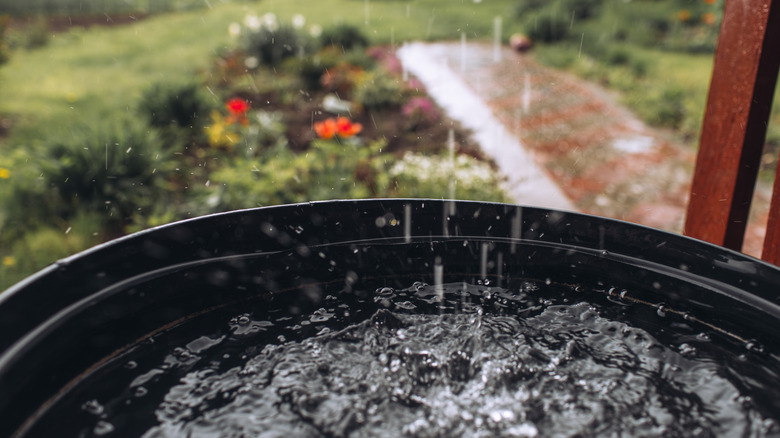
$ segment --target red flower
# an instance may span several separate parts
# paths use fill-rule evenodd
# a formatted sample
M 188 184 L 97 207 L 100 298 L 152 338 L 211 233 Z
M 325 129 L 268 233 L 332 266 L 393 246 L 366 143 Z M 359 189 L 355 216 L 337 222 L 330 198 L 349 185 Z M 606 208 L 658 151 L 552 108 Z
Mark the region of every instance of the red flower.
M 233 98 L 226 103 L 226 107 L 230 113 L 234 116 L 241 116 L 245 114 L 250 108 L 249 103 L 244 100 L 240 98 Z
M 337 129 L 336 120 L 329 118 L 321 122 L 314 123 L 313 127 L 318 136 L 323 139 L 332 139 L 336 135 Z
M 359 133 L 362 129 L 362 125 L 359 123 L 352 123 L 348 118 L 344 117 L 339 117 L 336 121 L 338 135 L 343 138 L 351 137 Z
M 226 107 L 230 114 L 227 119 L 228 124 L 240 123 L 243 125 L 247 125 L 249 122 L 246 116 L 247 111 L 250 109 L 250 104 L 246 101 L 240 98 L 233 98 L 226 103 Z

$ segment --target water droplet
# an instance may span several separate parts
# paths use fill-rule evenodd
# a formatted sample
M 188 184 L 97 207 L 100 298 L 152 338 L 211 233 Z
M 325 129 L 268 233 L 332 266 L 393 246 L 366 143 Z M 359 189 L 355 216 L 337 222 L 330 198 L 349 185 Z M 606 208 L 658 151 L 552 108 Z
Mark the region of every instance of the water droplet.
M 93 399 L 86 402 L 82 405 L 82 409 L 90 414 L 94 415 L 99 416 L 104 413 L 104 408 L 97 400 Z
M 134 393 L 134 396 L 137 397 L 141 397 L 145 396 L 148 392 L 148 391 L 145 387 L 141 386 L 140 386 L 138 387 L 137 387 Z
M 619 296 L 621 299 L 625 299 L 627 296 L 628 291 L 624 289 L 620 292 Z
M 133 361 L 128 361 L 124 366 L 124 368 L 129 369 L 133 369 L 137 368 L 138 364 L 137 362 Z
M 100 436 L 103 435 L 107 434 L 114 431 L 114 427 L 111 423 L 104 421 L 99 421 L 95 426 L 93 429 L 93 433 Z
M 656 312 L 659 317 L 665 317 L 668 309 L 667 308 L 666 306 L 662 305 L 658 305 L 657 310 L 657 312 Z
M 550 278 L 546 278 L 545 280 L 545 284 L 547 285 L 551 285 L 552 284 L 552 280 Z
M 749 351 L 753 353 L 763 353 L 764 349 L 762 345 L 755 341 L 750 341 L 745 344 L 745 348 Z
M 251 319 L 247 316 L 249 315 L 242 315 L 237 319 L 237 323 L 242 326 L 244 326 L 248 325 L 251 321 Z

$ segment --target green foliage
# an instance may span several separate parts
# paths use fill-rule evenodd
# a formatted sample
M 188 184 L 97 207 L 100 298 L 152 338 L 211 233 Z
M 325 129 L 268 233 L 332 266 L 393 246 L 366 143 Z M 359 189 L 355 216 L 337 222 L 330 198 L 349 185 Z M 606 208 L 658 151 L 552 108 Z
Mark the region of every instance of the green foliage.
M 643 116 L 652 124 L 679 130 L 686 116 L 685 100 L 687 94 L 685 90 L 676 86 L 669 86 L 671 87 L 661 89 L 652 94 L 646 104 L 651 110 L 643 112 Z
M 356 85 L 353 95 L 353 99 L 368 109 L 380 109 L 385 108 L 399 104 L 402 98 L 402 85 L 399 79 L 380 69 L 377 69 L 366 73 Z
M 545 14 L 537 17 L 533 20 L 533 24 L 528 24 L 527 32 L 530 38 L 534 41 L 539 41 L 548 43 L 560 41 L 566 38 L 569 34 L 569 21 L 566 17 L 559 14 L 553 14 L 549 15 Z
M 294 28 L 290 26 L 282 25 L 283 26 L 273 27 L 263 26 L 256 30 L 249 30 L 246 35 L 243 49 L 248 55 L 257 57 L 259 61 L 266 65 L 273 66 L 278 65 L 286 59 L 298 55 L 312 52 L 312 44 L 305 35 Z
M 232 209 L 316 200 L 351 198 L 363 198 L 381 195 L 388 184 L 383 167 L 386 157 L 379 152 L 384 143 L 378 143 L 365 146 L 356 141 L 315 140 L 305 153 L 297 154 L 282 146 L 278 146 L 262 157 L 254 158 L 236 157 L 226 166 L 213 173 L 209 187 L 199 188 L 202 201 L 217 210 Z
M 198 138 L 203 135 L 204 129 L 209 120 L 209 114 L 214 108 L 212 101 L 202 89 L 203 87 L 194 83 L 177 84 L 171 83 L 156 83 L 143 92 L 138 107 L 139 112 L 151 127 L 173 130 L 175 135 L 185 134 L 189 138 Z
M 367 47 L 369 43 L 368 39 L 358 27 L 354 25 L 346 23 L 341 23 L 324 29 L 320 37 L 321 42 L 323 46 L 334 46 L 344 51 L 349 51 L 355 48 L 363 48 Z
M 172 172 L 173 163 L 163 154 L 159 139 L 138 123 L 126 122 L 108 122 L 90 126 L 75 126 L 68 131 L 45 138 L 37 148 L 38 154 L 42 158 L 37 165 L 39 176 L 34 180 L 22 177 L 15 181 L 11 196 L 18 207 L 6 218 L 6 222 L 15 225 L 15 229 L 25 229 L 27 223 L 40 224 L 51 224 L 74 217 L 80 212 L 90 212 L 102 215 L 102 224 L 115 232 L 121 232 L 123 228 L 139 210 L 151 209 L 156 203 L 164 202 L 165 185 Z

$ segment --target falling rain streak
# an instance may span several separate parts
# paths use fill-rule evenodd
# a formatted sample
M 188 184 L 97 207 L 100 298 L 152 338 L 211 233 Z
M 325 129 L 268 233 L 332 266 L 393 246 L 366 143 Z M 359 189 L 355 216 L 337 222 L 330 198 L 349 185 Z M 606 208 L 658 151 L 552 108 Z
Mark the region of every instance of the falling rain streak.
M 412 210 L 410 204 L 404 204 L 404 217 L 403 221 L 404 235 L 404 239 L 405 243 L 411 243 L 411 232 Z

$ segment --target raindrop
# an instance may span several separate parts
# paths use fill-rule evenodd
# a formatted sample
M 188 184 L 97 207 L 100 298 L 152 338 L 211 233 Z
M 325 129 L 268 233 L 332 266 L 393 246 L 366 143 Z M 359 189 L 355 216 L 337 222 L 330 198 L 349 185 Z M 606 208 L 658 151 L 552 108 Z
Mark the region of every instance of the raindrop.
M 659 317 L 665 317 L 667 313 L 668 310 L 666 306 L 662 304 L 659 304 L 657 308 L 657 312 L 656 312 Z
M 443 266 L 441 258 L 437 256 L 434 263 L 434 282 L 435 290 L 437 297 L 439 303 L 443 303 L 443 297 L 444 293 L 443 284 Z M 440 304 L 442 307 L 444 305 Z
M 483 242 L 481 245 L 480 258 L 480 271 L 481 277 L 479 278 L 485 279 L 487 276 L 487 261 L 488 251 L 489 247 L 487 242 Z
M 410 204 L 404 204 L 404 220 L 403 224 L 404 226 L 404 239 L 405 243 L 411 243 L 411 216 L 412 212 Z

